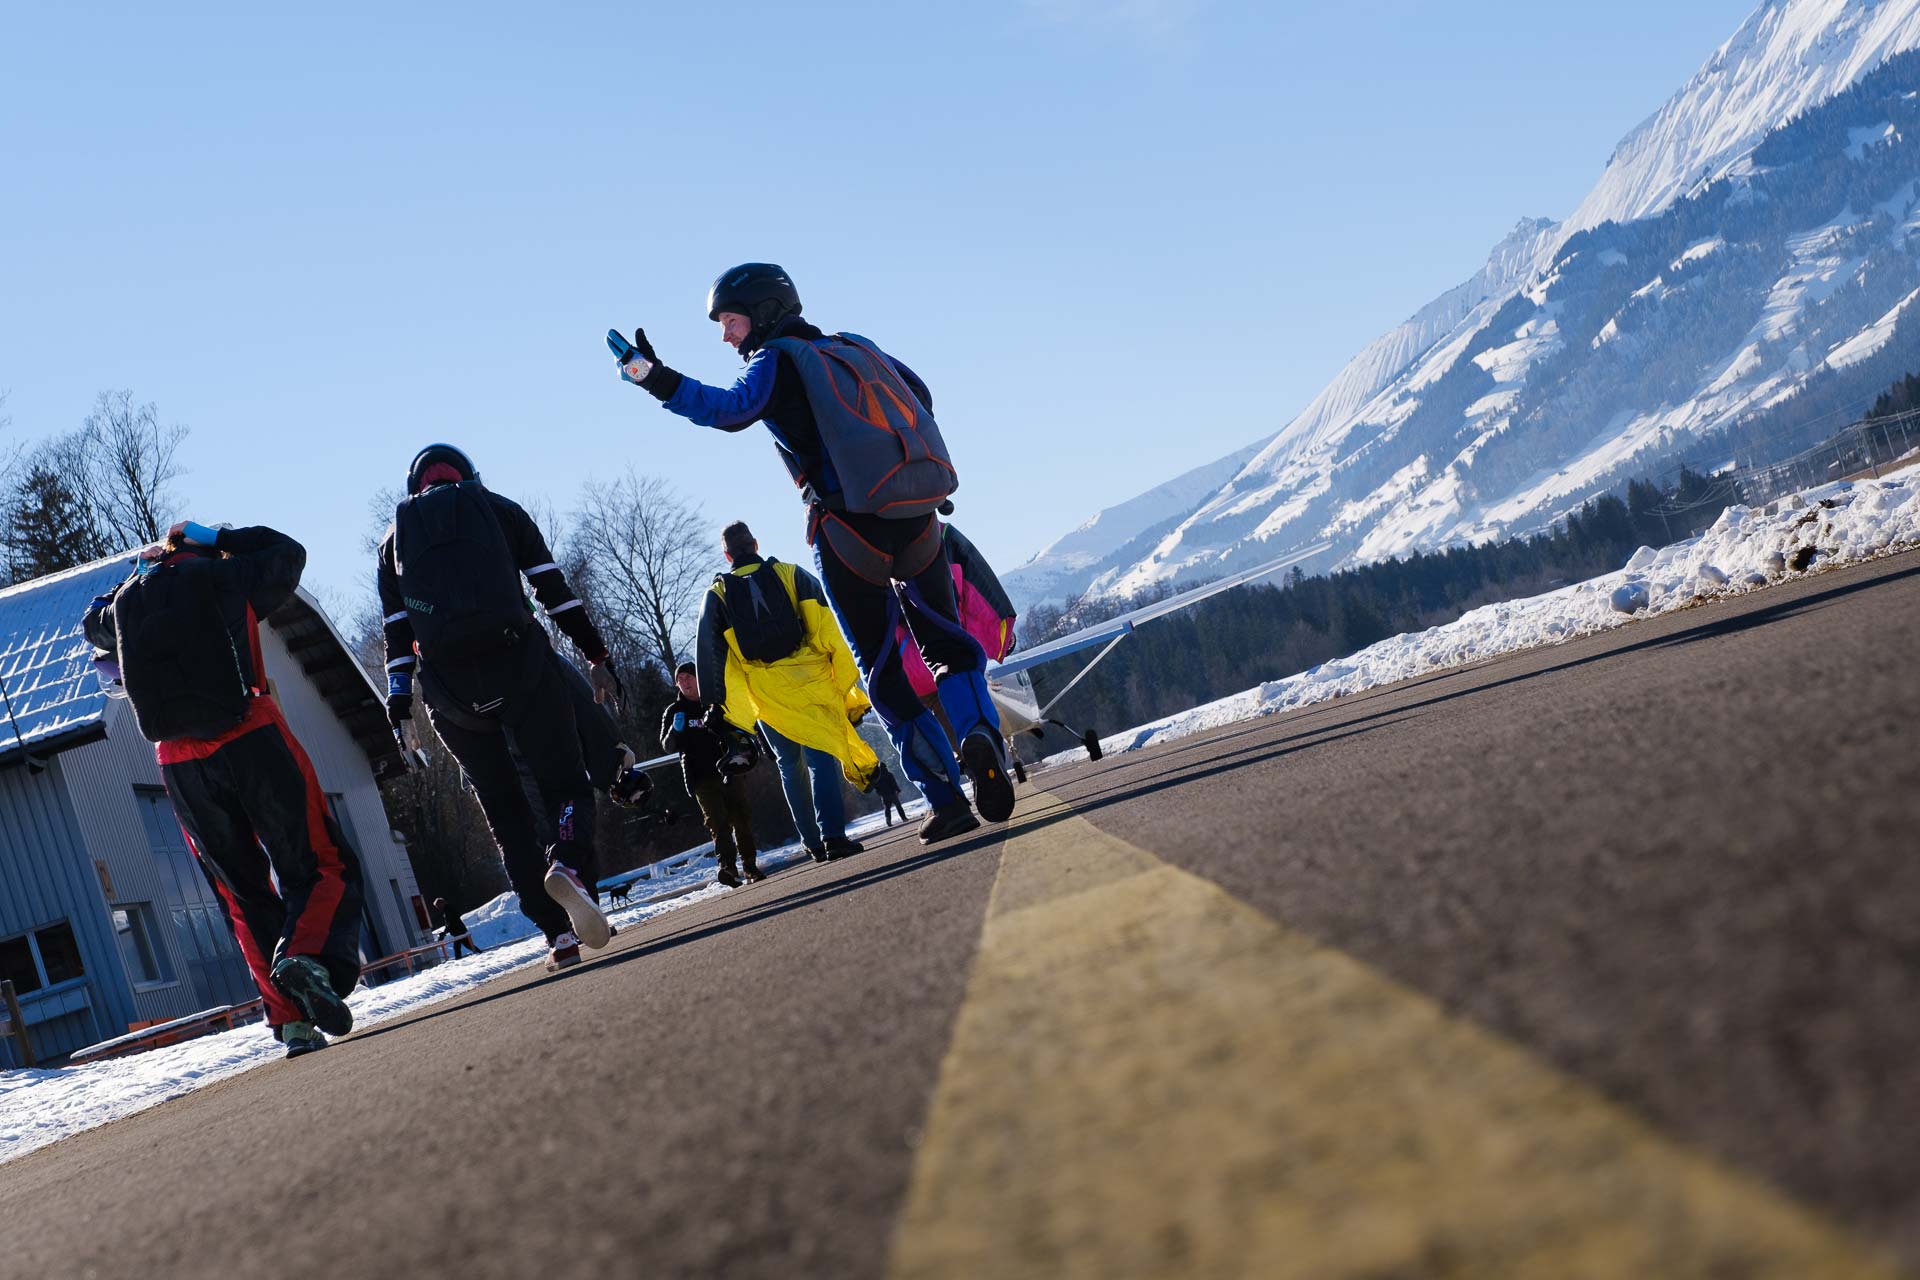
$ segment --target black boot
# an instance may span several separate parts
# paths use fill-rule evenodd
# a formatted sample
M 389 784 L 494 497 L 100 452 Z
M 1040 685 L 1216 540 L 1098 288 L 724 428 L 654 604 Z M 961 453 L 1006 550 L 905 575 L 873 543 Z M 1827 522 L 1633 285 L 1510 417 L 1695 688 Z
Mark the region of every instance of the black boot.
M 980 824 L 967 801 L 962 797 L 931 812 L 921 825 L 918 832 L 918 839 L 923 844 L 928 844 L 976 829 Z

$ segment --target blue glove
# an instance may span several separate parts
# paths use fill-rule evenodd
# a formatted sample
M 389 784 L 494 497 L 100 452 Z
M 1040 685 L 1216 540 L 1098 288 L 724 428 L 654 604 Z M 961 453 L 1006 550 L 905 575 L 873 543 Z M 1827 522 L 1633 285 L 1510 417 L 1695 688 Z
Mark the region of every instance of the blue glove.
M 618 331 L 610 329 L 607 335 L 607 344 L 619 364 L 622 379 L 639 385 L 658 363 L 658 358 L 643 329 L 635 329 L 633 342 L 628 342 Z
M 183 522 L 182 537 L 189 543 L 212 547 L 216 544 L 220 530 L 192 521 Z
M 677 712 L 674 717 L 672 724 L 672 728 L 673 732 L 678 733 L 684 731 L 686 727 L 687 719 L 685 712 Z

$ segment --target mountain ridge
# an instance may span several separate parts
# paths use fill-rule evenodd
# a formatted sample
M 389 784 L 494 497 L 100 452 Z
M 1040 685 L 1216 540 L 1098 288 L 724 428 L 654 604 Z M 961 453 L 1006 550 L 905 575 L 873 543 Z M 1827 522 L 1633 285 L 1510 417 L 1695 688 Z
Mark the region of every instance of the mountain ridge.
M 1369 344 L 1243 466 L 1130 564 L 1106 563 L 1084 585 L 1093 594 L 1127 594 L 1161 582 L 1216 576 L 1329 539 L 1336 545 L 1310 571 L 1537 528 L 1642 467 L 1816 382 L 1879 363 L 1885 350 L 1919 348 L 1906 320 L 1920 277 L 1915 191 L 1920 191 L 1920 121 L 1906 105 L 1920 97 L 1920 65 L 1904 55 L 1920 45 L 1920 0 L 1772 0 L 1760 6 L 1665 105 L 1622 138 L 1595 187 L 1565 222 L 1522 219 L 1475 274 Z M 1901 56 L 1886 102 L 1855 102 L 1860 120 L 1820 111 L 1884 73 Z M 1039 584 L 1047 552 L 1014 573 Z

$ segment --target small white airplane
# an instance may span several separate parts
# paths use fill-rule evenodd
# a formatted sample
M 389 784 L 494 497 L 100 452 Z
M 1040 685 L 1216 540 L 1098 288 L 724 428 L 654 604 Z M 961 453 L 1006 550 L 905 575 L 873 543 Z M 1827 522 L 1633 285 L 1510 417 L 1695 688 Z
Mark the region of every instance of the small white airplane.
M 1094 762 L 1102 758 L 1099 736 L 1091 729 L 1079 733 L 1063 721 L 1049 716 L 1050 711 L 1139 625 L 1176 613 L 1228 590 L 1262 579 L 1330 549 L 1331 543 L 1323 543 L 1197 587 L 1095 625 L 1014 654 L 987 669 L 988 686 L 1008 739 L 1021 732 L 1040 736 L 1044 725 L 1053 725 L 1080 739 Z M 1091 661 L 1042 706 L 1029 673 L 1034 668 L 1096 647 L 1101 646 Z M 1015 775 L 1024 782 L 1024 769 L 1015 758 Z
M 1023 732 L 1039 737 L 1045 725 L 1057 726 L 1081 741 L 1094 761 L 1102 756 L 1098 735 L 1091 728 L 1082 733 L 1048 713 L 1139 625 L 1182 611 L 1231 589 L 1265 578 L 1330 549 L 1326 542 L 1205 584 L 1098 624 L 1014 654 L 990 666 L 986 673 L 989 692 L 999 713 L 1003 733 L 1009 740 Z M 1042 706 L 1029 672 L 1034 668 L 1096 647 L 1101 646 L 1091 661 Z M 649 771 L 679 764 L 680 755 L 670 754 L 639 762 L 638 768 Z M 1012 765 L 1019 780 L 1025 781 L 1025 769 L 1015 758 Z

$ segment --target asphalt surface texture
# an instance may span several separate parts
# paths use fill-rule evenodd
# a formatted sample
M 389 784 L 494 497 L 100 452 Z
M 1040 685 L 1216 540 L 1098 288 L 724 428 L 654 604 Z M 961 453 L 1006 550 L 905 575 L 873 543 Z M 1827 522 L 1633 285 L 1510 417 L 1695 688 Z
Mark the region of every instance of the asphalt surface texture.
M 0 1166 L 0 1273 L 9 1276 L 718 1276 L 1045 1275 L 1920 1274 L 1920 669 L 1920 554 L 1909 553 L 1103 761 L 1036 773 L 1012 824 L 925 849 L 897 825 L 847 861 L 801 868 L 630 929 L 576 971 L 523 973 L 349 1037 L 323 1053 L 250 1072 Z M 1551 1266 L 1552 1249 L 1581 1232 L 1562 1203 L 1505 1253 L 1475 1253 L 1522 1212 L 1468 1205 L 1440 1225 L 1423 1218 L 1439 1187 L 1467 1191 L 1489 1159 L 1528 1185 L 1564 1180 L 1580 1204 L 1619 1198 L 1621 1223 Z M 1373 1080 L 1422 1063 L 1439 1073 L 1392 1108 L 1332 1094 L 1308 1044 L 1391 1007 L 1414 1029 L 1369 1058 Z M 1695 1223 L 1640 1227 L 1623 1143 L 1655 1152 L 1682 1188 L 1725 1182 L 1736 1197 L 1698 1219 L 1749 1251 L 1647 1254 L 1646 1238 L 1692 1240 Z M 1457 1140 L 1388 1143 L 1365 1176 L 1292 1204 L 1348 1139 L 1427 1105 L 1461 1110 Z M 1213 1098 L 1244 1119 L 1231 1142 L 1145 1139 L 1162 1114 Z M 1136 1247 L 1125 1239 L 1133 1191 L 1164 1174 L 1197 1197 Z M 1491 1155 L 1470 1149 L 1489 1126 L 1550 1132 L 1578 1112 L 1596 1137 L 1550 1161 L 1529 1138 Z M 1826 1262 L 1772 1266 L 1762 1225 L 1777 1215 Z M 1234 992 L 1205 1026 L 1186 1024 L 1206 986 L 1176 987 L 1183 963 Z M 1267 976 L 1334 963 L 1345 993 L 1329 1001 Z M 1180 1105 L 1137 1102 L 1171 1075 L 1183 1081 Z M 1076 1136 L 1105 1113 L 1119 1118 L 1104 1145 Z M 1237 930 L 1250 940 L 1232 955 L 1194 952 Z M 1055 1195 L 1089 1211 L 1048 1220 Z M 1083 1102 L 1093 1118 L 1045 1121 Z

